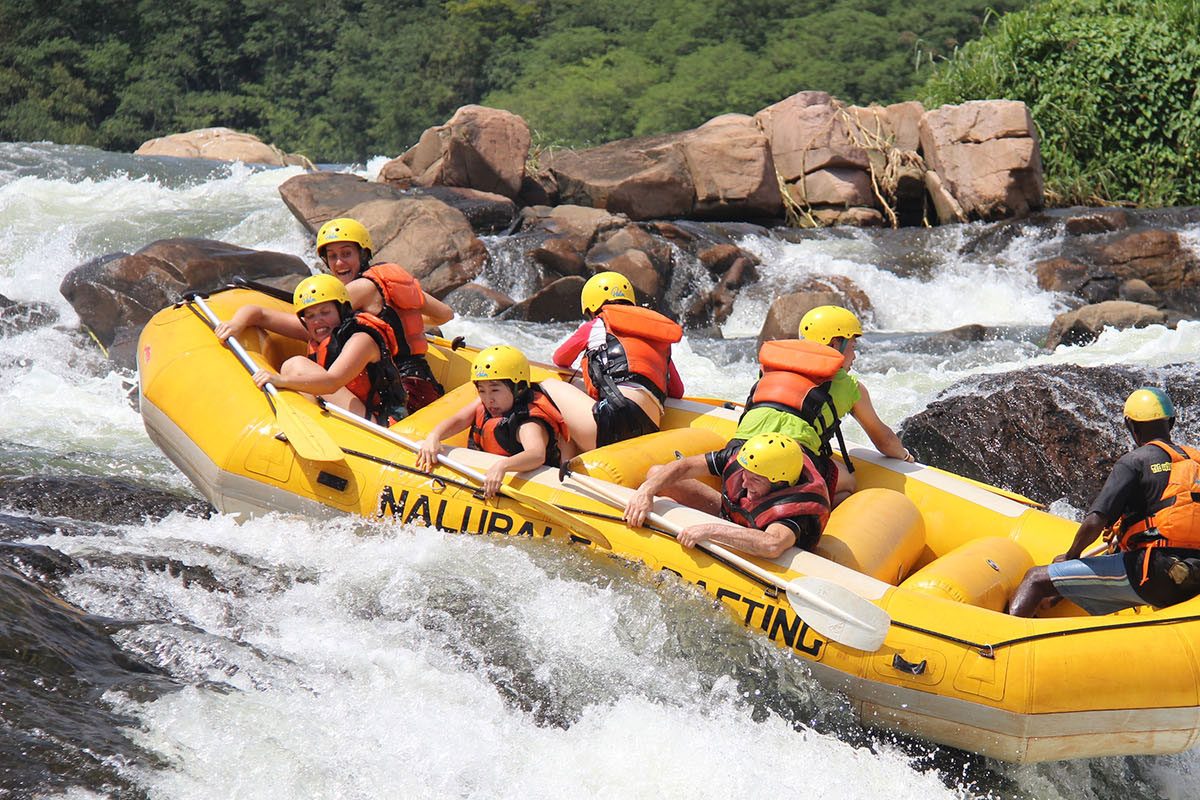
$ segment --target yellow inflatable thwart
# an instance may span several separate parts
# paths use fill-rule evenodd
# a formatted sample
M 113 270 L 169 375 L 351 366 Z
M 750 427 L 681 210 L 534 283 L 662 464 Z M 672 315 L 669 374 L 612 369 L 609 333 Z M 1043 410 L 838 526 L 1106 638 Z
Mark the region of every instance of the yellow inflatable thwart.
M 303 352 L 303 344 L 251 328 L 239 338 L 240 357 L 217 341 L 210 328 L 246 303 L 289 307 L 253 290 L 237 289 L 159 312 L 143 330 L 138 349 L 141 409 L 147 432 L 218 510 L 229 513 L 287 511 L 311 515 L 348 514 L 433 525 L 448 531 L 561 538 L 618 554 L 702 585 L 748 627 L 807 660 L 817 680 L 844 693 L 865 725 L 895 729 L 998 759 L 1025 762 L 1111 755 L 1179 752 L 1196 745 L 1200 724 L 1200 598 L 1162 610 L 1144 607 L 1095 618 L 1064 601 L 1038 619 L 1012 619 L 1002 609 L 1027 568 L 1066 550 L 1077 525 L 975 483 L 938 470 L 888 459 L 869 449 L 852 448 L 860 490 L 835 510 L 815 554 L 792 550 L 774 561 L 746 558 L 718 546 L 705 550 L 682 549 L 667 532 L 709 517 L 665 500 L 656 504 L 655 530 L 628 528 L 613 511 L 654 464 L 720 447 L 735 429 L 738 412 L 720 401 L 669 400 L 660 433 L 587 452 L 572 463 L 573 477 L 545 467 L 507 479 L 503 496 L 487 502 L 476 495 L 477 479 L 496 457 L 467 449 L 461 434 L 432 475 L 416 471 L 413 447 L 440 420 L 474 398 L 467 370 L 475 351 L 435 339 L 427 358 L 449 393 L 387 431 L 286 390 L 264 395 L 247 376 L 258 364 L 276 368 L 286 357 Z M 1132 652 L 1151 681 L 1114 680 L 1114 666 Z M 554 374 L 535 364 L 533 381 Z

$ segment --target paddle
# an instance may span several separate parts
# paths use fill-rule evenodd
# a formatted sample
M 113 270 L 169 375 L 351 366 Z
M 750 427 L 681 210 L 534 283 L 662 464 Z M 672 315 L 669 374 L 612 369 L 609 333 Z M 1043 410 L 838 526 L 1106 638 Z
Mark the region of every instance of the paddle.
M 330 435 L 313 420 L 297 410 L 293 405 L 294 396 L 281 394 L 269 381 L 262 389 L 267 395 L 279 425 L 296 454 L 305 459 L 315 461 L 341 461 L 345 456 Z M 249 375 L 253 375 L 259 368 L 236 338 L 231 336 L 225 341 Z M 193 296 L 188 299 L 189 304 L 199 308 L 202 317 L 212 330 L 221 322 L 201 296 Z
M 704 540 L 699 546 L 740 569 L 784 590 L 792 607 L 810 627 L 832 640 L 859 650 L 874 652 L 883 644 L 891 624 L 889 615 L 876 605 L 832 581 L 814 577 L 801 577 L 788 581 L 714 542 Z M 560 479 L 568 477 L 616 508 L 625 509 L 625 501 L 611 491 L 604 482 L 564 470 L 560 471 Z M 682 527 L 652 511 L 647 519 L 676 536 L 682 531 Z
M 518 490 L 507 484 L 502 484 L 499 492 L 520 504 L 536 511 L 553 523 L 589 539 L 595 544 L 606 549 L 613 549 L 604 534 L 586 522 L 554 505 L 535 496 Z M 405 448 L 414 453 L 419 452 L 420 444 L 396 432 L 350 412 L 318 397 L 317 402 L 326 412 L 357 425 Z M 443 465 L 467 477 L 481 486 L 485 479 L 484 474 L 439 452 L 437 460 Z

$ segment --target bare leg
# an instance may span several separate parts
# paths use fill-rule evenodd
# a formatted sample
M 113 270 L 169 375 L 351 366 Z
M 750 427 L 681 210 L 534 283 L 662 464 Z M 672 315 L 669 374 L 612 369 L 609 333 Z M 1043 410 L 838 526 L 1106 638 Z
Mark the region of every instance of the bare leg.
M 838 478 L 837 485 L 834 496 L 831 499 L 831 508 L 836 507 L 853 493 L 857 487 L 857 480 L 855 474 L 847 470 L 843 463 L 839 461 L 834 461 L 838 471 Z
M 597 437 L 596 423 L 592 413 L 593 399 L 588 395 L 574 386 L 557 379 L 546 379 L 538 382 L 545 393 L 555 404 L 563 416 L 572 439 L 578 447 L 580 452 L 595 449 Z
M 1036 612 L 1045 599 L 1061 597 L 1050 578 L 1047 566 L 1036 566 L 1029 569 L 1010 600 L 1008 611 L 1010 615 L 1021 617 L 1030 617 Z

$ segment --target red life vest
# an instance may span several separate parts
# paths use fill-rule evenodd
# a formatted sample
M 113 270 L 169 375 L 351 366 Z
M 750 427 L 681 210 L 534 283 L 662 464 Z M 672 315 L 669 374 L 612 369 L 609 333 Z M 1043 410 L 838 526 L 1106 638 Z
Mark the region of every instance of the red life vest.
M 643 386 L 663 402 L 667 394 L 672 343 L 682 340 L 681 325 L 650 309 L 622 303 L 606 303 L 595 316 L 603 322 L 607 333 L 605 346 L 585 351 L 581 364 L 586 390 L 592 398 L 600 399 L 603 394 L 618 393 L 616 383 L 631 382 Z
M 384 307 L 378 316 L 393 327 L 397 341 L 403 348 L 395 354 L 401 358 L 408 356 L 423 356 L 428 348 L 421 309 L 424 305 L 424 294 L 417 279 L 397 264 L 383 263 L 371 267 L 361 275 L 372 281 L 382 295 Z
M 1200 451 L 1192 447 L 1171 445 L 1156 440 L 1149 443 L 1166 451 L 1170 458 L 1170 474 L 1161 498 L 1149 507 L 1149 516 L 1131 525 L 1121 533 L 1120 548 L 1124 550 L 1161 546 L 1200 549 Z
M 833 347 L 806 340 L 773 340 L 764 342 L 758 354 L 763 374 L 751 389 L 743 414 L 757 407 L 770 407 L 793 414 L 811 425 L 822 442 L 821 455 L 829 455 L 829 442 L 841 418 L 829 393 L 829 385 L 844 363 L 844 355 Z
M 732 522 L 752 529 L 765 530 L 768 525 L 781 519 L 808 516 L 816 519 L 819 530 L 823 530 L 828 520 L 830 509 L 830 502 L 826 483 L 807 454 L 802 473 L 796 484 L 776 489 L 753 503 L 746 497 L 744 485 L 746 470 L 737 461 L 736 451 L 728 461 L 722 473 L 723 487 L 721 505 L 721 515 Z
M 317 344 L 309 343 L 308 356 L 327 371 L 337 359 L 345 345 L 355 333 L 366 332 L 380 349 L 380 361 L 370 363 L 345 386 L 366 406 L 368 418 L 377 419 L 391 413 L 393 409 L 403 406 L 405 399 L 405 392 L 392 356 L 397 346 L 397 341 L 392 327 L 379 318 L 367 312 L 357 312 L 344 320 L 328 337 Z
M 489 415 L 482 404 L 477 408 L 469 436 L 469 447 L 502 456 L 513 455 L 525 450 L 518 437 L 518 431 L 523 424 L 530 421 L 539 422 L 546 428 L 549 438 L 546 450 L 545 465 L 559 467 L 561 460 L 558 444 L 559 438 L 569 439 L 564 417 L 553 402 L 535 383 L 518 398 L 509 412 L 500 416 Z

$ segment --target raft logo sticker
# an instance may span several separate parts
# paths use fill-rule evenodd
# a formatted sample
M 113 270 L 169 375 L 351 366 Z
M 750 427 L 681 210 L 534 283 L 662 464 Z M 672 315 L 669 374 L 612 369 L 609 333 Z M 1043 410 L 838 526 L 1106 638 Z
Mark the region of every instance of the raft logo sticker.
M 554 527 L 546 525 L 539 532 L 531 521 L 526 520 L 515 530 L 516 519 L 499 509 L 480 508 L 465 504 L 455 504 L 456 508 L 448 511 L 449 504 L 445 498 L 435 498 L 403 489 L 397 499 L 391 486 L 386 486 L 380 494 L 378 516 L 382 518 L 389 516 L 407 523 L 417 520 L 424 524 L 448 531 L 478 534 L 491 533 L 524 536 L 551 536 Z

